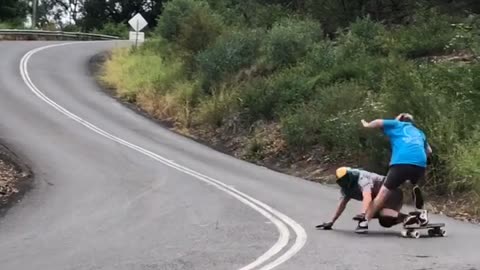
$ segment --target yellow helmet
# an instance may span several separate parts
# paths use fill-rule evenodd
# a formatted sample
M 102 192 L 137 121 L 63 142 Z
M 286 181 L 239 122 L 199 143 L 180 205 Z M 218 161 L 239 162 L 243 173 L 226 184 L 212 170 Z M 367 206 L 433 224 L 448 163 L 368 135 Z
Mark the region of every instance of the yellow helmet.
M 347 173 L 350 168 L 351 167 L 339 167 L 336 171 L 336 176 L 337 180 L 342 179 Z

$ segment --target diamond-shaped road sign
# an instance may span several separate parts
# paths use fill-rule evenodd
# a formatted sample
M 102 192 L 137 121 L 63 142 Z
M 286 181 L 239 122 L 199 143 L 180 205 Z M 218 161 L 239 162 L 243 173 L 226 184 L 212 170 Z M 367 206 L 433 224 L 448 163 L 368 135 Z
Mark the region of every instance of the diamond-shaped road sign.
M 139 31 L 146 27 L 148 23 L 147 22 L 140 13 L 139 13 L 134 16 L 134 17 L 130 19 L 128 23 L 131 25 L 134 30 L 138 32 Z

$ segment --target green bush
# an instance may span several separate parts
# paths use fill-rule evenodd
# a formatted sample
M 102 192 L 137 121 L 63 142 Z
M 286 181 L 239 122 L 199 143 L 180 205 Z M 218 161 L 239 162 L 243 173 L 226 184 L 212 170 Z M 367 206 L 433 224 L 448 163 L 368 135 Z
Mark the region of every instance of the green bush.
M 386 30 L 382 24 L 372 21 L 369 17 L 362 19 L 358 19 L 350 25 L 349 30 L 342 34 L 338 39 L 338 45 L 339 57 L 345 59 L 352 59 L 366 55 L 385 55 L 386 53 L 384 46 Z
M 294 18 L 286 18 L 288 19 L 283 19 L 274 25 L 267 35 L 263 44 L 263 51 L 267 63 L 275 67 L 288 66 L 294 64 L 305 56 L 310 48 L 313 47 L 314 43 L 320 41 L 322 38 L 322 33 L 320 23 L 308 19 L 302 20 Z
M 14 29 L 16 28 L 14 24 L 9 22 L 4 22 L 0 21 L 0 29 Z
M 239 71 L 240 69 L 249 67 L 254 63 L 258 55 L 258 50 L 260 43 L 260 41 L 258 33 L 253 31 L 244 31 L 242 32 L 235 32 L 227 34 L 221 37 L 213 46 L 202 52 L 197 56 L 197 60 L 199 68 L 205 80 L 207 86 L 214 82 L 225 80 L 225 76 L 231 75 Z
M 480 130 L 478 127 L 476 130 L 472 130 L 472 138 L 461 144 L 460 144 L 454 149 L 454 153 L 451 157 L 450 162 L 450 166 L 452 173 L 449 185 L 449 189 L 457 191 L 468 191 L 473 190 L 480 194 Z
M 279 72 L 268 78 L 255 80 L 251 83 L 247 83 L 241 92 L 241 98 L 251 117 L 256 118 L 263 118 L 272 119 L 276 117 L 291 106 L 301 103 L 313 94 L 313 84 L 311 79 L 305 71 L 301 68 L 291 68 Z
M 107 35 L 117 36 L 124 39 L 128 38 L 129 32 L 129 28 L 127 24 L 122 23 L 118 23 L 108 22 L 99 30 L 95 29 L 93 32 L 95 33 Z
M 222 19 L 211 10 L 205 7 L 206 8 L 201 8 L 192 10 L 192 13 L 185 17 L 180 24 L 180 32 L 176 43 L 188 51 L 194 53 L 200 52 L 200 51 L 205 49 L 214 42 L 217 37 L 221 34 L 223 25 Z
M 158 18 L 158 22 L 156 30 L 160 36 L 164 38 L 169 41 L 175 41 L 180 35 L 180 26 L 184 18 L 191 14 L 193 9 L 198 8 L 202 8 L 207 5 L 204 1 L 186 0 L 175 0 L 167 2 L 164 6 L 164 9 L 162 13 Z
M 437 14 L 435 11 L 428 11 L 418 15 L 414 24 L 407 26 L 401 26 L 391 32 L 388 45 L 393 51 L 409 58 L 416 58 L 425 56 L 436 55 L 450 51 L 455 49 L 448 45 L 455 36 L 455 31 L 451 24 L 451 20 L 449 16 Z
M 178 120 L 182 123 L 184 127 L 189 128 L 192 123 L 194 119 L 194 111 L 201 97 L 201 92 L 199 87 L 198 82 L 192 81 L 182 81 L 174 84 L 172 88 L 168 91 L 173 94 L 174 99 L 174 103 L 179 105 L 180 110 L 177 114 Z
M 181 47 L 194 53 L 202 50 L 212 43 L 221 32 L 223 24 L 221 18 L 209 7 L 208 2 L 191 0 L 173 0 L 166 4 L 162 13 L 159 17 L 156 30 L 161 37 L 171 42 L 175 42 Z
M 312 74 L 320 72 L 325 72 L 329 70 L 336 65 L 337 59 L 336 53 L 336 49 L 333 43 L 328 41 L 322 41 L 313 45 L 312 48 L 308 52 L 305 58 L 305 64 Z
M 197 121 L 202 124 L 205 124 L 209 126 L 214 128 L 219 127 L 223 124 L 223 119 L 227 117 L 232 113 L 237 110 L 238 100 L 238 92 L 234 89 L 217 88 L 213 91 L 211 95 L 205 96 L 200 100 L 197 112 Z
M 314 97 L 308 102 L 298 107 L 292 111 L 286 111 L 281 118 L 282 127 L 282 131 L 289 145 L 296 147 L 307 147 L 316 144 L 320 144 L 330 150 L 349 149 L 358 149 L 360 144 L 359 139 L 358 119 L 363 111 L 367 91 L 355 82 L 351 82 L 332 85 L 332 86 L 318 89 Z

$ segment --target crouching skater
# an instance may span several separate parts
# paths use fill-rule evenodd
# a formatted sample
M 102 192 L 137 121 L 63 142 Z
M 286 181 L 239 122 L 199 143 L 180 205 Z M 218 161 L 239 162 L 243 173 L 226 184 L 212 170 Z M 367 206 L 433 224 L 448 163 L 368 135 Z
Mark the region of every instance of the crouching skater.
M 385 176 L 363 170 L 346 167 L 341 167 L 336 170 L 336 182 L 340 187 L 341 198 L 333 217 L 330 221 L 316 226 L 317 229 L 323 229 L 327 230 L 331 229 L 334 224 L 344 211 L 349 201 L 352 199 L 362 202 L 361 210 L 359 214 L 354 217 L 354 220 L 361 222 L 365 220 L 365 215 L 373 200 L 378 194 L 385 180 Z M 391 194 L 386 201 L 382 209 L 374 214 L 374 218 L 378 218 L 380 225 L 387 228 L 404 222 L 409 215 L 404 214 L 400 212 L 403 205 L 403 195 L 400 189 L 391 190 Z M 356 233 L 366 233 L 369 229 L 362 226 L 357 226 Z

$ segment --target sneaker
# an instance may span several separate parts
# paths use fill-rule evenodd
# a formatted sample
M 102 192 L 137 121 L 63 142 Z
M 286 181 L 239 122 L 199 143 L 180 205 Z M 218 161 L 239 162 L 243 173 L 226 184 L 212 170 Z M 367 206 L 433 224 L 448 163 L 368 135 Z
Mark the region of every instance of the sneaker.
M 427 210 L 419 210 L 418 220 L 420 224 L 420 226 L 424 226 L 428 224 L 429 220 L 428 219 L 428 215 Z
M 360 221 L 357 226 L 356 230 L 354 231 L 357 233 L 367 233 L 368 231 L 368 222 L 366 221 Z
M 411 214 L 407 216 L 404 220 L 403 225 L 406 226 L 417 224 L 419 224 L 419 220 L 417 215 L 415 214 Z

